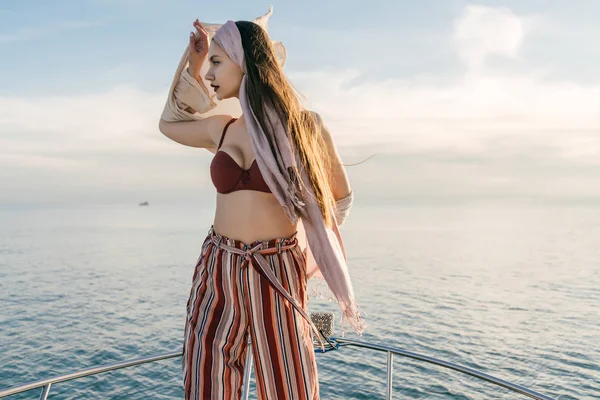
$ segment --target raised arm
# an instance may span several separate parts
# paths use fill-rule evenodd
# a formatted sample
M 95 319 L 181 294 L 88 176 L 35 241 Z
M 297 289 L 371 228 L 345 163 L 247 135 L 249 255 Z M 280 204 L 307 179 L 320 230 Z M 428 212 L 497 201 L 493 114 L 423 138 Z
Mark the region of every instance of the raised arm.
M 197 19 L 193 24 L 197 33 L 190 32 L 189 44 L 177 70 L 165 107 L 159 123 L 159 131 L 175 142 L 188 146 L 211 149 L 216 147 L 216 142 L 220 133 L 227 122 L 232 118 L 228 115 L 215 115 L 208 117 L 202 117 L 202 113 L 209 111 L 217 105 L 210 98 L 208 90 L 204 84 L 200 75 L 200 71 L 208 53 L 208 34 Z
M 159 128 L 160 132 L 170 139 L 180 144 L 192 147 L 211 149 L 216 149 L 220 134 L 231 117 L 226 115 L 215 115 L 200 120 L 173 122 L 168 122 L 162 119 L 159 121 Z

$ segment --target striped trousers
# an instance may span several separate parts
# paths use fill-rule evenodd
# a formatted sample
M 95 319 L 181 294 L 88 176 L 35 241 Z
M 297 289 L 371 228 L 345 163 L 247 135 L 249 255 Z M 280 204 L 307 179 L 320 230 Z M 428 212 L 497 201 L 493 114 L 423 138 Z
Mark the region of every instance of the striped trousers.
M 271 400 L 300 399 L 319 399 L 318 375 L 311 335 L 311 326 L 305 317 L 308 298 L 305 264 L 306 260 L 294 233 L 291 237 L 259 241 L 249 244 L 217 234 L 211 225 L 193 274 L 191 292 L 187 303 L 182 362 L 183 381 L 186 400 L 240 399 L 249 339 L 255 362 L 255 376 L 258 398 Z M 301 310 L 295 308 L 282 295 L 291 296 Z

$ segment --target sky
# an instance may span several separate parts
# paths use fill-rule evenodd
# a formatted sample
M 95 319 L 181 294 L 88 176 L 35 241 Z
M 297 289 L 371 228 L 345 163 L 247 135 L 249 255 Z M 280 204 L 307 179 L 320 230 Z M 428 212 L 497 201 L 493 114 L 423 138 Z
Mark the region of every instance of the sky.
M 536 0 L 471 2 L 455 0 L 387 1 L 237 1 L 219 2 L 139 0 L 99 0 L 55 1 L 3 0 L 0 4 L 0 205 L 45 204 L 167 202 L 212 202 L 215 196 L 208 169 L 212 155 L 209 151 L 182 146 L 161 135 L 157 126 L 169 86 L 195 18 L 210 23 L 257 18 L 274 6 L 268 29 L 271 39 L 283 42 L 287 49 L 286 76 L 304 96 L 306 106 L 321 113 L 331 131 L 344 162 L 351 165 L 374 155 L 368 162 L 346 168 L 358 202 L 447 201 L 482 199 L 531 199 L 548 202 L 600 200 L 600 76 L 600 2 L 594 0 L 560 1 Z

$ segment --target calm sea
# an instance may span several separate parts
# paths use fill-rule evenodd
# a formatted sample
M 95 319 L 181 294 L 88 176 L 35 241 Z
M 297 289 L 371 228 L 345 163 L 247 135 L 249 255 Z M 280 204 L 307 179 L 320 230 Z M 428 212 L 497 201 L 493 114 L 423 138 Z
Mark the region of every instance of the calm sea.
M 376 207 L 357 203 L 343 229 L 350 269 L 360 306 L 367 314 L 368 331 L 362 338 L 458 363 L 525 386 L 561 400 L 600 398 L 600 206 L 466 205 L 389 205 Z M 0 209 L 0 390 L 16 385 L 103 364 L 181 350 L 186 304 L 195 262 L 213 217 L 212 208 L 152 204 L 148 207 L 129 205 Z M 183 399 L 179 358 L 55 385 L 50 399 Z M 317 355 L 322 399 L 376 399 L 385 396 L 386 354 L 344 347 L 341 351 Z M 510 399 L 523 398 L 504 389 L 430 365 L 395 356 L 394 371 L 395 398 L 452 399 Z M 322 300 L 310 300 L 310 310 L 335 310 L 335 304 Z M 11 399 L 37 399 L 41 391 L 35 390 Z M 358 338 L 354 333 L 346 333 L 347 338 Z

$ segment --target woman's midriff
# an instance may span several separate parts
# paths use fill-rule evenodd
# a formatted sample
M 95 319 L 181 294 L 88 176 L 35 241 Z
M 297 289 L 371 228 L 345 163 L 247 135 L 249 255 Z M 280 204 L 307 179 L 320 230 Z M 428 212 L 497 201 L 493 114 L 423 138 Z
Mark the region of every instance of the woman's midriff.
M 273 194 L 256 191 L 242 190 L 226 194 L 217 193 L 217 206 L 213 225 L 216 233 L 241 241 L 247 244 L 259 240 L 267 240 L 288 237 L 297 231 L 297 225 L 292 224 L 285 215 L 283 209 Z

